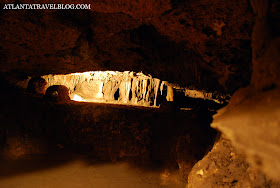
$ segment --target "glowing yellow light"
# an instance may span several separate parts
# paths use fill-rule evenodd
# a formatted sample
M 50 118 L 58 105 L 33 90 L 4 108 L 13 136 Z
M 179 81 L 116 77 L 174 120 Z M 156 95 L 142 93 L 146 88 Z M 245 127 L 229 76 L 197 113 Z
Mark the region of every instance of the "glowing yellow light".
M 72 100 L 77 101 L 87 101 L 78 95 L 76 93 L 73 98 L 72 99 Z
M 117 104 L 121 104 L 143 106 L 149 106 L 158 107 L 157 99 L 158 95 L 165 96 L 167 101 L 174 101 L 174 92 L 177 91 L 184 92 L 186 97 L 207 99 L 221 104 L 220 98 L 212 95 L 214 94 L 203 91 L 193 90 L 181 87 L 179 85 L 170 83 L 166 81 L 162 81 L 158 78 L 154 78 L 150 75 L 146 75 L 141 72 L 137 73 L 130 71 L 118 72 L 120 71 L 89 71 L 87 72 L 80 72 L 63 75 L 48 75 L 42 76 L 47 82 L 46 88 L 47 88 L 53 85 L 62 85 L 67 87 L 72 100 L 76 101 L 91 102 L 100 102 Z
M 103 82 L 101 82 L 99 86 L 99 91 L 96 96 L 98 98 L 103 98 L 103 92 L 102 94 L 103 88 Z

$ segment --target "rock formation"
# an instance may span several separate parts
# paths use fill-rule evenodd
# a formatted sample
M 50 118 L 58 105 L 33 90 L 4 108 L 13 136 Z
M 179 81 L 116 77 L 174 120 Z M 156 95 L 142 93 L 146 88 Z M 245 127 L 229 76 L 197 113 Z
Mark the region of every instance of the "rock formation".
M 266 177 L 263 173 L 255 169 L 254 165 L 250 165 L 246 160 L 246 157 L 235 149 L 231 144 L 230 141 L 222 136 L 215 144 L 211 151 L 200 161 L 196 163 L 188 177 L 188 183 L 187 187 L 192 188 L 200 188 L 207 187 L 211 188 L 218 187 L 278 187 L 279 183 L 274 182 Z
M 31 10 L 1 10 L 0 27 L 2 37 L 0 51 L 1 72 L 9 74 L 28 76 L 32 77 L 53 74 L 66 74 L 78 72 L 106 70 L 142 72 L 146 75 L 150 74 L 154 77 L 184 86 L 191 86 L 195 89 L 202 89 L 208 91 L 220 91 L 231 94 L 240 87 L 249 85 L 251 70 L 251 51 L 250 44 L 253 16 L 247 1 L 222 1 L 218 0 L 180 1 L 173 0 L 153 1 L 140 0 L 136 2 L 127 0 L 117 1 L 85 1 L 91 4 L 91 10 Z M 40 0 L 35 3 L 48 3 L 48 0 Z M 23 0 L 22 3 L 32 3 L 32 0 Z M 17 2 L 10 0 L 9 3 Z
M 48 101 L 63 102 L 69 102 L 70 100 L 69 94 L 69 90 L 66 86 L 60 85 L 55 85 L 48 87 L 44 96 L 44 99 Z
M 123 72 L 115 71 L 89 71 L 91 72 L 77 73 L 73 73 L 65 75 L 47 75 L 37 78 L 29 78 L 25 81 L 15 81 L 15 85 L 19 87 L 25 88 L 24 83 L 28 82 L 28 85 L 25 91 L 33 93 L 30 88 L 36 89 L 44 95 L 46 88 L 55 85 L 60 85 L 68 88 L 70 97 L 72 100 L 89 102 L 101 102 L 147 106 L 159 106 L 157 99 L 159 95 L 163 96 L 163 100 L 173 102 L 174 100 L 174 92 L 179 92 L 183 94 L 187 97 L 213 101 L 214 103 L 223 104 L 227 102 L 227 96 L 217 92 L 215 93 L 209 93 L 205 91 L 194 90 L 178 86 L 177 84 L 168 83 L 167 81 L 162 81 L 149 75 L 149 76 L 139 73 L 131 72 L 127 71 Z M 39 82 L 43 82 L 43 86 L 41 86 Z
M 272 178 L 279 181 L 280 165 L 279 161 L 280 155 L 280 139 L 279 135 L 280 125 L 280 120 L 279 116 L 280 112 L 280 103 L 279 99 L 280 95 L 279 84 L 280 77 L 279 73 L 280 67 L 280 50 L 279 46 L 280 42 L 279 33 L 279 12 L 275 12 L 279 9 L 279 2 L 273 1 L 252 0 L 251 3 L 256 15 L 256 22 L 253 33 L 252 38 L 253 64 L 253 72 L 250 87 L 240 89 L 235 93 L 227 106 L 219 111 L 214 117 L 214 121 L 211 126 L 220 130 L 232 141 L 233 146 L 245 154 L 249 162 L 255 167 L 261 170 L 267 175 Z

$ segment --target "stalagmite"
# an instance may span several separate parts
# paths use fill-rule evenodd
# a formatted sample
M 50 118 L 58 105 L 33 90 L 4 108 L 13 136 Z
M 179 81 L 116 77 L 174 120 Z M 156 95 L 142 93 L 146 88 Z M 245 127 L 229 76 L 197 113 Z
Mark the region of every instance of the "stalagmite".
M 174 101 L 174 96 L 173 87 L 171 86 L 167 86 L 167 93 L 166 100 L 169 101 Z

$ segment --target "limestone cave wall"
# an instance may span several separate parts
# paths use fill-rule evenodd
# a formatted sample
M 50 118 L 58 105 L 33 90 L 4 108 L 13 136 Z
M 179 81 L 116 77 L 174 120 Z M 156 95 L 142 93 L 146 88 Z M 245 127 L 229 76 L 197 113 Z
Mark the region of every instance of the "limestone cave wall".
M 18 10 L 1 10 L 0 24 L 1 36 L 0 59 L 1 72 L 24 77 L 29 76 L 40 76 L 50 74 L 63 74 L 77 72 L 103 70 L 134 71 L 152 75 L 157 78 L 182 85 L 210 91 L 218 90 L 231 94 L 240 87 L 248 85 L 251 72 L 251 49 L 250 44 L 253 22 L 253 14 L 250 4 L 245 0 L 229 1 L 212 0 L 186 1 L 167 0 L 157 1 L 129 1 L 125 0 L 119 1 L 105 1 L 70 1 L 74 3 L 91 3 L 91 10 Z M 1 7 L 6 3 L 17 3 L 13 1 L 1 2 Z M 34 3 L 30 0 L 24 0 L 20 3 Z M 46 3 L 50 2 L 41 0 L 36 3 Z

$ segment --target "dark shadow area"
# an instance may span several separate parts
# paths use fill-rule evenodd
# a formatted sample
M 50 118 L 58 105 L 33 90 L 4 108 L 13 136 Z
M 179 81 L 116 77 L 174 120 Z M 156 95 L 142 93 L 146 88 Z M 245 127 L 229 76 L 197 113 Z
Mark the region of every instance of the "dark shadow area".
M 118 88 L 114 95 L 114 99 L 117 100 L 118 100 L 120 95 L 119 94 L 119 88 Z
M 218 110 L 227 105 L 227 102 L 224 101 L 224 103 L 220 104 L 208 99 L 196 98 L 186 97 L 184 92 L 176 91 L 174 93 L 174 103 L 176 103 L 179 108 L 191 108 L 195 110 L 199 110 L 202 109 L 215 111 Z
M 130 39 L 132 43 L 140 47 L 134 48 L 129 48 L 130 51 L 137 54 L 143 58 L 139 62 L 139 70 L 143 71 L 143 72 L 148 74 L 151 70 L 163 70 L 158 72 L 156 71 L 152 75 L 163 80 L 167 80 L 173 83 L 177 83 L 183 86 L 189 85 L 198 85 L 201 87 L 195 87 L 198 89 L 204 89 L 210 91 L 219 91 L 224 92 L 223 90 L 217 81 L 213 79 L 205 79 L 209 76 L 213 74 L 213 72 L 204 70 L 203 67 L 199 66 L 196 62 L 203 64 L 204 60 L 191 48 L 185 48 L 185 45 L 182 43 L 177 43 L 172 41 L 167 37 L 162 35 L 154 26 L 150 25 L 143 25 L 135 29 L 130 32 Z M 199 82 L 195 75 L 199 75 Z M 178 3 L 182 3 L 179 0 Z
M 75 102 L 71 101 L 65 102 L 49 100 L 40 95 L 33 95 L 26 93 L 11 86 L 1 79 L 4 90 L 1 94 L 2 99 L 0 109 L 1 113 L 0 140 L 1 171 L 0 176 L 4 177 L 58 167 L 76 160 L 82 161 L 89 165 L 109 164 L 124 161 L 140 169 L 151 171 L 163 169 L 177 170 L 182 162 L 188 164 L 187 169 L 179 169 L 184 173 L 188 173 L 193 165 L 205 155 L 212 146 L 216 133 L 209 125 L 212 120 L 212 114 L 207 110 L 202 113 L 195 111 L 165 111 L 157 108 L 137 107 L 119 105 L 96 103 Z

